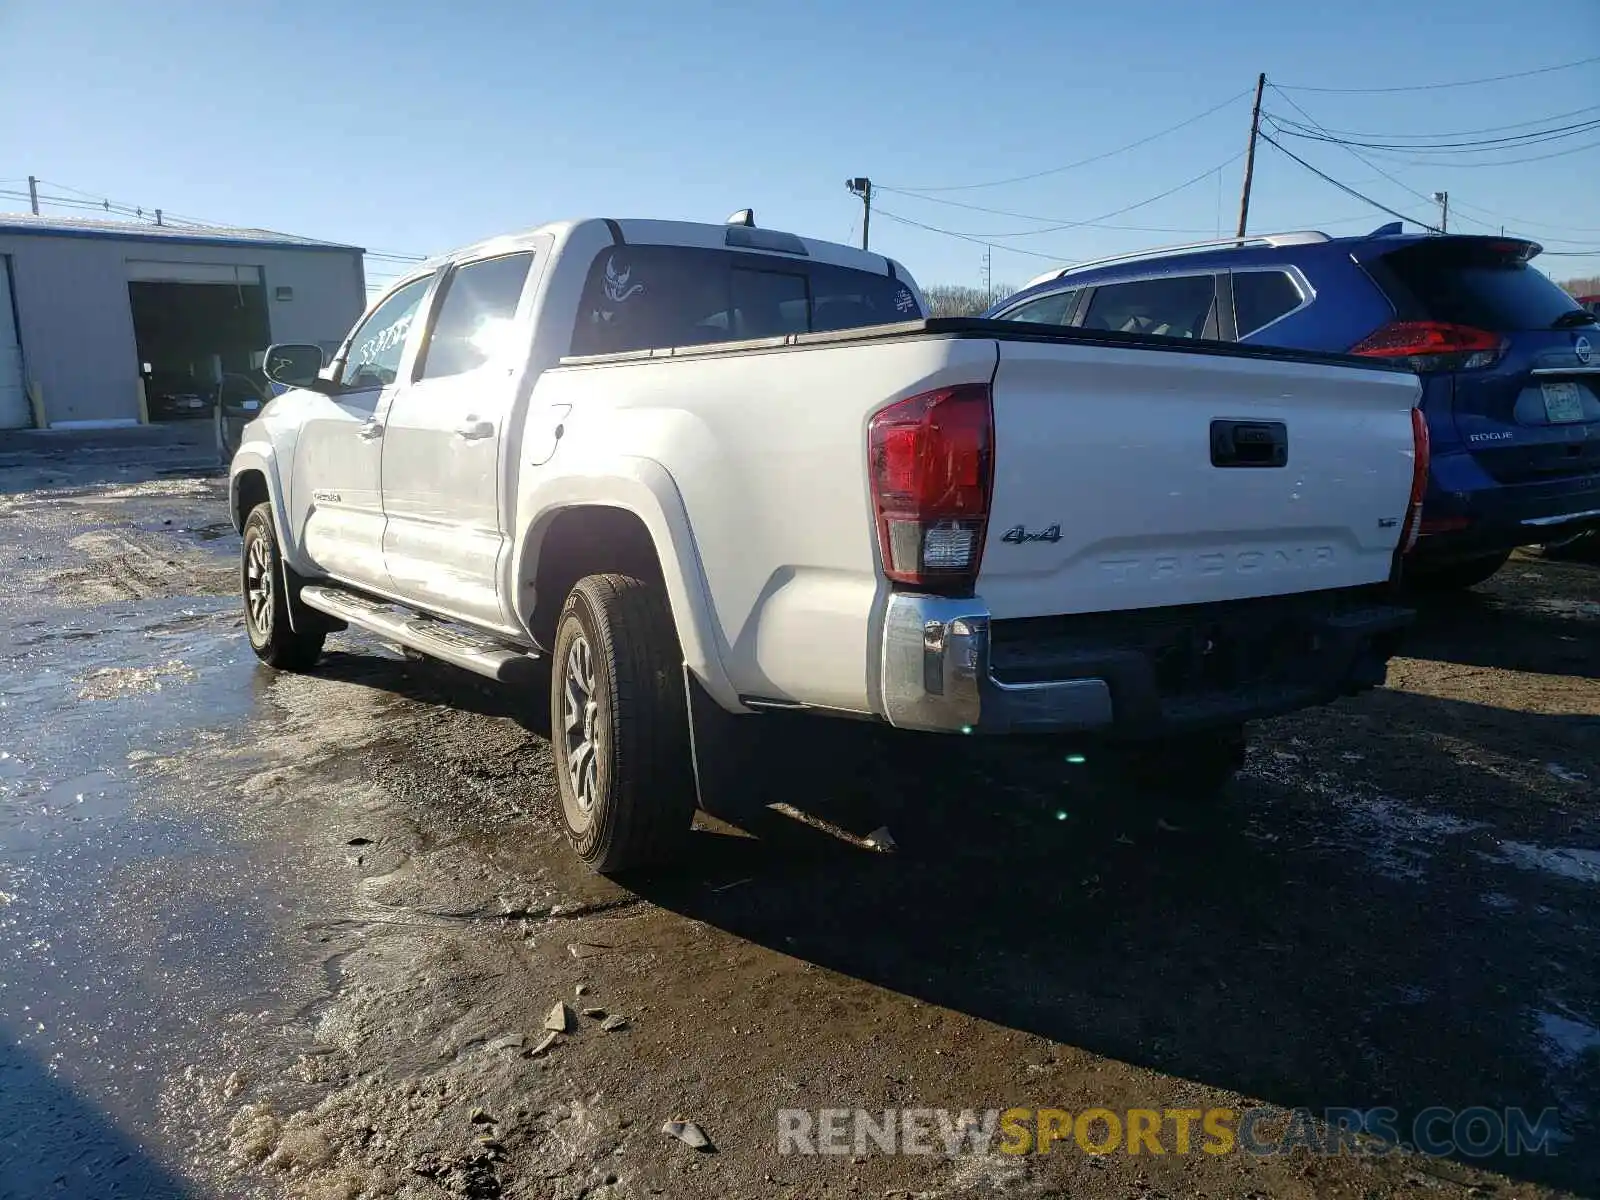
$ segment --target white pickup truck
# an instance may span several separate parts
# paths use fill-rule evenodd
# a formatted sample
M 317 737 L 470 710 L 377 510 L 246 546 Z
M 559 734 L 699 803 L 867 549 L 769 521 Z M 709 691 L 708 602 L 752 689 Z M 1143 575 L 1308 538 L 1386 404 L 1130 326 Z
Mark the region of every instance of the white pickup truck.
M 265 372 L 289 389 L 246 426 L 230 472 L 248 635 L 257 655 L 276 668 L 311 669 L 329 631 L 349 625 L 514 686 L 548 678 L 553 746 L 567 835 L 585 862 L 609 872 L 665 857 L 690 829 L 696 800 L 713 811 L 768 798 L 782 767 L 752 751 L 770 729 L 823 731 L 844 716 L 896 730 L 1164 741 L 1144 761 L 1171 764 L 1194 791 L 1219 788 L 1240 759 L 1245 722 L 1378 685 L 1408 614 L 1389 592 L 1401 553 L 1415 533 L 1427 463 L 1416 378 L 1368 359 L 971 319 L 927 320 L 918 287 L 899 263 L 866 252 L 757 227 L 745 212 L 723 225 L 596 219 L 555 224 L 479 244 L 416 269 L 374 304 L 328 363 L 317 346 L 272 346 Z M 767 774 L 727 769 L 755 760 Z

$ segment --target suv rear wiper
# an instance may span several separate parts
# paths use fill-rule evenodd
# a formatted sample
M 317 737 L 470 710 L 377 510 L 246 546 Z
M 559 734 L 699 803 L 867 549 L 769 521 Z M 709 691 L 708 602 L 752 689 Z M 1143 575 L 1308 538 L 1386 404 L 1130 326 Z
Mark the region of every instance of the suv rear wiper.
M 1550 328 L 1555 329 L 1569 328 L 1598 322 L 1595 315 L 1587 310 L 1578 308 L 1566 312 L 1557 317 Z

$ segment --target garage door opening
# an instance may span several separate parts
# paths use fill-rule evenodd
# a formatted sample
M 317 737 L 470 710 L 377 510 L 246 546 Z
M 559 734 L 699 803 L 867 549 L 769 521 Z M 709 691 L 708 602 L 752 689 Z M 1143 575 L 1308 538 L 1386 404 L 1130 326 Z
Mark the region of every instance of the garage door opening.
M 139 365 L 150 419 L 156 421 L 212 416 L 220 383 L 225 375 L 256 376 L 271 336 L 265 292 L 257 268 L 152 263 L 135 265 L 129 288 Z

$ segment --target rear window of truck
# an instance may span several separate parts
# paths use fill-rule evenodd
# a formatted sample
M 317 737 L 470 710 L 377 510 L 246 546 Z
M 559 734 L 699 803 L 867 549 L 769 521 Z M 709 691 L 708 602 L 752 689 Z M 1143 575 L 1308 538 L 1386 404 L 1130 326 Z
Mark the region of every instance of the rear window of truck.
M 1547 277 L 1522 259 L 1523 243 L 1442 239 L 1417 242 L 1383 256 L 1381 264 L 1388 278 L 1380 281 L 1403 317 L 1453 323 L 1502 332 L 1549 329 L 1557 318 L 1577 306 L 1571 297 Z
M 799 259 L 743 252 L 668 246 L 615 246 L 601 252 L 591 267 L 582 298 L 571 351 L 573 355 L 603 354 L 844 329 L 918 319 L 924 316 L 908 284 L 888 276 Z

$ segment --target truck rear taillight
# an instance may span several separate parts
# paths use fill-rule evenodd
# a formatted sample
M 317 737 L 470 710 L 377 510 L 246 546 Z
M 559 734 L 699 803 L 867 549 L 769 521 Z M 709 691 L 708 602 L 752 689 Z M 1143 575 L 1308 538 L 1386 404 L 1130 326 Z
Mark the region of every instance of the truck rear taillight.
M 1399 553 L 1408 555 L 1415 546 L 1422 528 L 1422 509 L 1428 481 L 1430 457 L 1430 440 L 1426 417 L 1419 408 L 1412 408 L 1411 413 L 1414 447 L 1414 455 L 1411 491 L 1399 541 Z
M 992 487 L 994 431 L 991 393 L 988 384 L 965 384 L 915 395 L 877 412 L 869 422 L 869 478 L 884 572 L 890 580 L 937 590 L 970 589 L 975 582 L 981 559 Z
M 1503 335 L 1473 327 L 1444 322 L 1424 321 L 1392 321 L 1351 347 L 1350 353 L 1363 356 L 1403 360 L 1410 369 L 1419 373 L 1446 370 L 1480 369 L 1494 365 L 1503 355 L 1509 343 Z

